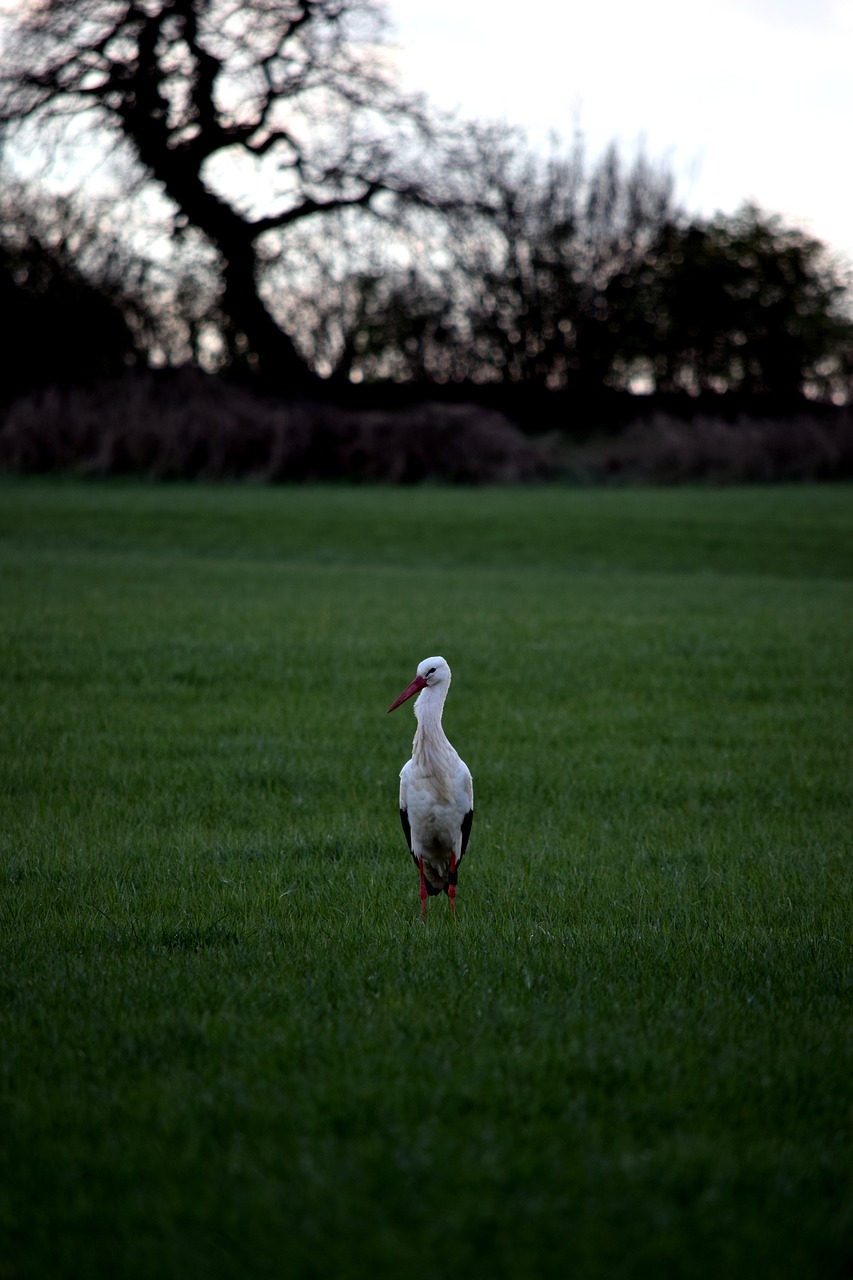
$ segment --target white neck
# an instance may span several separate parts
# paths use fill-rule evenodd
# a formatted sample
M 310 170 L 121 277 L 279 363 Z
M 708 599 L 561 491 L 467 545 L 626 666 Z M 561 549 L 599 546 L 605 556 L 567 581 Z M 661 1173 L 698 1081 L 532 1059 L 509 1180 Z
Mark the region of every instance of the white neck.
M 432 773 L 440 773 L 447 767 L 448 757 L 454 752 L 442 727 L 442 713 L 448 690 L 448 684 L 443 684 L 431 687 L 427 686 L 420 694 L 415 703 L 414 710 L 418 723 L 413 742 L 413 759 L 418 763 L 428 767 Z

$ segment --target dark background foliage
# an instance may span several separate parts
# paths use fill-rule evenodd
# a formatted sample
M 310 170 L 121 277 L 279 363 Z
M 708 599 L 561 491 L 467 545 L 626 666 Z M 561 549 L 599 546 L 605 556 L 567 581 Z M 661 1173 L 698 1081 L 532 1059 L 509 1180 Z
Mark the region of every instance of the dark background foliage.
M 114 6 L 106 0 L 53 0 L 26 11 L 7 32 L 0 90 L 0 126 L 7 153 L 0 217 L 0 303 L 5 323 L 0 368 L 0 465 L 14 469 L 138 470 L 168 474 L 490 479 L 569 471 L 587 476 L 648 474 L 665 454 L 659 474 L 739 477 L 848 474 L 853 325 L 848 277 L 821 242 L 755 207 L 703 220 L 680 208 L 668 169 L 641 155 L 627 164 L 614 147 L 590 161 L 579 139 L 544 156 L 509 127 L 452 120 L 399 92 L 381 49 L 382 11 L 372 0 L 253 1 L 238 11 L 219 0 L 163 0 Z M 236 388 L 213 403 L 206 378 L 142 377 L 144 370 L 195 367 Z M 36 177 L 16 179 L 11 161 L 29 147 L 42 156 Z M 79 170 L 100 180 L 68 182 Z

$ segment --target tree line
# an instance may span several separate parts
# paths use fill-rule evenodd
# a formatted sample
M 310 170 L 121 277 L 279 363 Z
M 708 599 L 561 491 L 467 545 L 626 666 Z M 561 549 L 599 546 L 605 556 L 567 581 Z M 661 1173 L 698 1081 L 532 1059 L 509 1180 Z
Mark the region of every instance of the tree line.
M 458 120 L 399 90 L 387 48 L 382 5 L 364 0 L 48 0 L 22 11 L 5 35 L 0 83 L 0 122 L 5 180 L 0 201 L 0 291 L 8 318 L 0 393 L 6 399 L 43 382 L 97 377 L 129 366 L 197 364 L 281 395 L 318 395 L 379 383 L 565 393 L 581 405 L 627 391 L 848 402 L 853 390 L 853 311 L 846 273 L 818 240 L 754 206 L 711 218 L 692 217 L 678 204 L 672 173 L 642 155 L 627 163 L 614 147 L 590 160 L 579 138 L 542 155 L 511 127 Z M 23 154 L 40 157 L 40 169 L 15 180 L 12 161 Z

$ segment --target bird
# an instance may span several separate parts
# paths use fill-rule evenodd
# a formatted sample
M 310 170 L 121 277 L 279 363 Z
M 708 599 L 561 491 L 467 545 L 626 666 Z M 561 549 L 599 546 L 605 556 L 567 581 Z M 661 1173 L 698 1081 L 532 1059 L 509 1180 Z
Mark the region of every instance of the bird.
M 447 738 L 442 726 L 442 712 L 451 681 L 451 670 L 444 657 L 434 656 L 419 662 L 416 676 L 388 708 L 388 714 L 413 696 L 419 694 L 414 706 L 417 726 L 412 745 L 412 756 L 400 772 L 400 816 L 409 850 L 418 869 L 421 918 L 425 920 L 427 898 L 445 892 L 454 916 L 458 869 L 468 845 L 473 819 L 473 783 L 471 773 Z

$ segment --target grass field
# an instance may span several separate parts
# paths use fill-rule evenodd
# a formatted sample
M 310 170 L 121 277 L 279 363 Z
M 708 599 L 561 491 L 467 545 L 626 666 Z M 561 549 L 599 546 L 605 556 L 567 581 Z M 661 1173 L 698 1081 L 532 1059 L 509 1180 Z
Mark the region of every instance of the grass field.
M 853 1268 L 853 930 L 851 926 L 851 680 L 853 645 L 853 492 L 847 487 L 666 491 L 273 489 L 0 481 L 0 708 L 3 749 L 0 838 L 0 1275 L 1 1279 L 302 1277 L 732 1277 L 839 1280 Z M 417 879 L 397 821 L 397 777 L 415 729 L 410 704 L 386 718 L 384 710 L 430 653 L 444 653 L 455 671 L 444 724 L 475 776 L 476 816 L 453 922 L 442 897 L 420 924 Z

